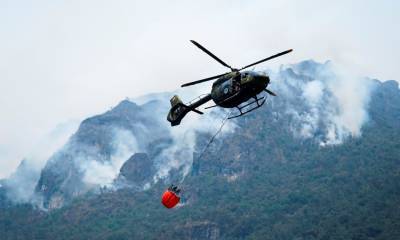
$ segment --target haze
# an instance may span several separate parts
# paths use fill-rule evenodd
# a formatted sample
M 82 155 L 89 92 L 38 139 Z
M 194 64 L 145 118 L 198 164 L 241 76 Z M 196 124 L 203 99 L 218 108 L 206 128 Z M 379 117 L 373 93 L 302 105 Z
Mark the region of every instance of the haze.
M 65 139 L 71 134 L 80 120 L 107 110 L 126 97 L 134 97 L 152 92 L 171 91 L 176 89 L 183 83 L 225 72 L 224 68 L 191 44 L 189 40 L 194 39 L 206 46 L 223 60 L 234 66 L 239 67 L 292 47 L 293 53 L 260 65 L 255 69 L 275 68 L 281 64 L 293 63 L 307 59 L 322 61 L 331 60 L 348 68 L 356 75 L 382 79 L 400 79 L 400 70 L 397 65 L 400 59 L 399 2 L 395 1 L 288 1 L 214 1 L 208 0 L 199 2 L 179 1 L 56 1 L 0 1 L 0 98 L 0 178 L 6 177 L 13 172 L 23 158 L 34 155 L 36 148 L 51 148 L 47 143 L 55 137 Z

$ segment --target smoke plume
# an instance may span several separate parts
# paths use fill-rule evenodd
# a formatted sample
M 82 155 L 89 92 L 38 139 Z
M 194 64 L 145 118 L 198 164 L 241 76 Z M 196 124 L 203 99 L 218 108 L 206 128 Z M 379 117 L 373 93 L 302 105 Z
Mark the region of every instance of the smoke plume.
M 322 64 L 316 63 L 312 61 L 306 61 L 295 65 L 282 66 L 280 71 L 271 75 L 276 79 L 278 89 L 284 94 L 285 108 L 286 114 L 290 115 L 293 119 L 291 129 L 295 136 L 306 138 L 316 138 L 320 145 L 323 146 L 342 143 L 348 136 L 357 137 L 361 135 L 361 130 L 363 125 L 368 119 L 368 107 L 371 91 L 371 80 L 362 77 L 356 76 L 342 66 L 335 65 L 330 62 Z

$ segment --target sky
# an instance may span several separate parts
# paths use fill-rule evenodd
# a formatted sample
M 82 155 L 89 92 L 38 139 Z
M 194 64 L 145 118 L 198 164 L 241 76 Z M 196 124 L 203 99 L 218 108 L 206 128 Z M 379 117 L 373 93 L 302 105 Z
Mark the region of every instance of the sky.
M 374 1 L 370 0 L 338 1 L 285 0 L 279 1 L 260 0 L 202 1 L 144 1 L 126 0 L 104 1 L 100 0 L 38 1 L 2 0 L 0 6 L 0 179 L 9 176 L 23 158 L 35 156 L 38 148 L 45 148 L 49 154 L 77 128 L 79 122 L 87 117 L 104 112 L 126 97 L 135 97 L 153 92 L 173 91 L 183 83 L 226 72 L 225 68 L 193 46 L 188 40 L 193 39 L 201 43 L 230 65 L 240 67 L 293 47 L 292 53 L 259 65 L 256 69 L 273 68 L 307 59 L 312 59 L 323 62 L 329 60 L 348 67 L 357 75 L 381 79 L 400 79 L 400 69 L 398 65 L 400 58 L 400 14 L 400 2 L 394 0 Z

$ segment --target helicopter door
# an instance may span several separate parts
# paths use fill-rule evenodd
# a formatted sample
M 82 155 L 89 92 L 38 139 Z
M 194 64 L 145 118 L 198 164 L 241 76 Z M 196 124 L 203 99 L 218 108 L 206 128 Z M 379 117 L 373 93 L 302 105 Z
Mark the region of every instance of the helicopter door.
M 232 95 L 232 79 L 226 79 L 216 84 L 218 86 L 214 86 L 211 95 L 212 93 L 212 99 L 213 97 L 214 101 L 219 102 L 224 100 Z

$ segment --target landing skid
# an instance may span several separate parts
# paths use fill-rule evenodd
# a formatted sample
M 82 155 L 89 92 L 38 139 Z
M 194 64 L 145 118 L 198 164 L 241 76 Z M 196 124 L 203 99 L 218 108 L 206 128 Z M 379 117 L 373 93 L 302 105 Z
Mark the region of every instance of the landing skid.
M 217 105 L 213 105 L 211 106 L 206 107 L 203 109 L 208 109 L 213 108 L 219 106 Z
M 244 115 L 250 112 L 251 112 L 256 109 L 261 107 L 265 102 L 266 100 L 266 96 L 261 97 L 259 98 L 256 96 L 252 97 L 256 100 L 253 101 L 245 104 L 246 105 L 241 106 L 239 105 L 235 107 L 239 110 L 240 114 L 230 117 L 227 119 L 231 119 L 239 117 Z M 245 111 L 241 111 L 245 108 L 250 105 L 254 104 L 254 103 L 258 104 L 254 107 Z

